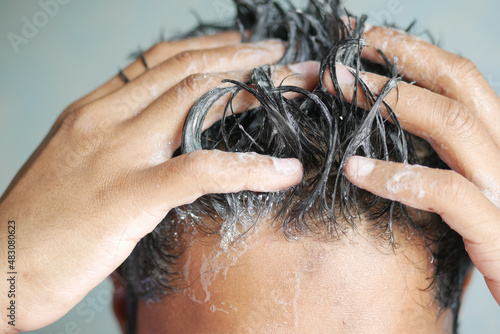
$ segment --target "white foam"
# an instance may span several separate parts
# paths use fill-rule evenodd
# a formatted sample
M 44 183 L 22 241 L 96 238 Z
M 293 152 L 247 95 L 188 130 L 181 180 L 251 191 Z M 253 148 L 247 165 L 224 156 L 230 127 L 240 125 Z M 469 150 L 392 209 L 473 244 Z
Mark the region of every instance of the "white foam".
M 410 165 L 406 165 L 403 169 L 393 175 L 390 180 L 386 182 L 385 189 L 392 194 L 397 194 L 403 191 L 410 191 L 415 194 L 416 198 L 420 199 L 424 197 L 426 193 L 423 187 L 422 180 L 418 171 L 419 167 L 414 166 Z
M 218 311 L 228 314 L 229 312 L 221 308 L 217 308 L 214 304 L 212 306 L 211 304 L 210 310 L 213 314 L 214 313 Z
M 160 95 L 160 93 L 159 88 L 157 84 L 153 84 L 150 88 L 149 91 L 151 96 L 156 100 Z
M 207 256 L 204 252 L 201 256 L 200 274 L 199 279 L 202 289 L 205 294 L 204 298 L 200 299 L 196 298 L 194 289 L 186 288 L 184 294 L 194 302 L 201 304 L 206 303 L 210 301 L 211 295 L 210 287 L 219 274 L 221 274 L 221 279 L 226 279 L 227 272 L 229 268 L 235 266 L 240 257 L 249 249 L 251 244 L 246 241 L 253 236 L 256 229 L 253 229 L 244 235 L 241 235 L 241 232 L 236 233 L 236 230 L 232 230 L 225 238 L 222 234 L 220 249 L 212 250 Z M 189 268 L 190 256 L 183 268 L 183 274 L 185 279 L 189 284 Z M 211 305 L 211 312 L 219 311 L 228 313 L 227 310 Z M 238 309 L 236 307 L 229 305 L 228 308 L 234 311 Z M 226 231 L 232 229 L 226 227 Z
M 500 208 L 500 185 L 496 178 L 489 174 L 483 173 L 478 173 L 475 178 L 477 183 L 479 183 L 481 191 L 484 195 L 489 200 L 495 205 Z

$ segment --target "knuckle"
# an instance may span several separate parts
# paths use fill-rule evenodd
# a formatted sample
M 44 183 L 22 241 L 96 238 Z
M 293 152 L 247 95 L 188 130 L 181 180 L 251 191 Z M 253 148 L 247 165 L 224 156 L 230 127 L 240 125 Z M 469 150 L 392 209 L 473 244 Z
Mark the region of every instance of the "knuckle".
M 195 64 L 195 63 L 197 52 L 196 52 L 192 50 L 188 50 L 181 52 L 171 58 L 176 62 L 184 66 L 186 66 L 186 64 L 191 65 Z
M 59 126 L 65 122 L 66 122 L 67 117 L 72 114 L 76 108 L 72 108 L 72 105 L 67 108 L 60 114 L 55 122 L 56 125 Z
M 114 99 L 111 107 L 113 112 L 122 113 L 128 113 L 132 111 L 145 109 L 146 105 L 145 101 L 149 100 L 152 96 L 150 87 L 157 85 L 161 80 L 158 74 L 154 71 L 149 71 L 144 73 L 141 79 L 127 87 L 128 91 L 126 96 L 122 96 Z
M 193 152 L 193 162 L 191 166 L 192 173 L 200 177 L 199 188 L 204 194 L 208 193 L 221 192 L 227 191 L 230 181 L 232 173 L 231 169 L 233 165 L 224 153 L 216 151 L 201 150 L 199 151 Z
M 496 227 L 497 223 L 498 222 L 494 222 L 486 220 L 480 220 L 473 225 L 475 230 L 479 231 L 480 230 L 484 231 L 485 233 L 476 232 L 473 238 L 469 238 L 465 243 L 468 250 L 476 251 L 479 249 L 487 250 L 487 255 L 479 262 L 483 262 L 484 265 L 490 265 L 491 267 L 492 262 L 496 262 L 494 259 L 500 258 L 500 248 L 497 237 L 500 229 Z
M 446 128 L 442 129 L 447 132 L 451 132 L 452 134 L 464 137 L 470 137 L 474 135 L 478 129 L 479 124 L 474 114 L 468 111 L 468 109 L 462 104 L 456 101 L 450 100 L 446 100 L 438 107 L 442 116 L 441 118 L 443 126 Z
M 210 79 L 210 75 L 208 74 L 196 73 L 198 74 L 193 74 L 188 76 L 184 79 L 182 83 L 182 87 L 186 90 L 192 92 L 196 92 L 202 88 Z
M 200 195 L 212 192 L 220 186 L 220 181 L 217 176 L 218 173 L 213 171 L 210 167 L 209 160 L 210 162 L 210 152 L 201 150 L 184 154 L 182 159 L 173 159 L 177 161 L 173 167 L 173 171 L 177 177 L 178 177 L 190 180 L 195 184 Z
M 439 186 L 434 188 L 437 192 L 436 197 L 447 203 L 449 205 L 444 205 L 444 207 L 450 206 L 455 208 L 458 204 L 462 206 L 468 204 L 467 197 L 468 189 L 469 185 L 467 180 L 460 175 L 455 172 L 441 172 L 439 176 L 438 176 L 441 181 L 439 182 Z
M 203 151 L 194 151 L 196 152 L 191 152 L 184 155 L 182 159 L 178 159 L 175 167 L 175 171 L 181 176 L 192 178 L 195 176 L 199 175 L 204 172 L 207 168 L 206 161 L 206 153 Z
M 201 171 L 202 161 L 202 155 L 197 152 L 194 152 L 187 154 L 184 160 L 184 167 L 186 174 L 190 176 L 191 177 L 197 175 Z
M 69 114 L 78 109 L 84 105 L 85 105 L 84 99 L 83 98 L 79 100 L 72 103 L 65 109 L 61 115 L 62 116 L 64 117 L 65 115 Z
M 454 76 L 458 77 L 463 78 L 475 77 L 479 72 L 478 68 L 472 61 L 467 58 L 461 56 L 457 56 L 450 62 L 450 73 Z
M 101 147 L 104 140 L 102 131 L 98 131 L 99 125 L 94 114 L 90 111 L 88 107 L 83 107 L 76 110 L 66 116 L 62 121 L 60 130 L 65 139 L 66 142 L 78 156 L 86 156 L 96 151 L 100 147 Z
M 88 128 L 92 126 L 91 116 L 89 116 L 90 112 L 88 107 L 83 107 L 73 111 L 73 112 L 69 113 L 64 117 L 63 121 L 63 125 L 69 129 L 71 129 L 71 132 L 79 132 L 79 129 L 83 131 Z

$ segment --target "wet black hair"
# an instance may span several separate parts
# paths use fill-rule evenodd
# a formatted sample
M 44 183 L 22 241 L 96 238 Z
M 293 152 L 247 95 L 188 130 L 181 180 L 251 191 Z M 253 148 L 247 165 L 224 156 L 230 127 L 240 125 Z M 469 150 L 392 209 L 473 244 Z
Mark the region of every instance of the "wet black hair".
M 334 240 L 342 237 L 348 231 L 356 228 L 362 218 L 374 237 L 393 246 L 398 247 L 398 236 L 412 236 L 424 241 L 435 270 L 428 284 L 442 310 L 451 307 L 455 316 L 455 331 L 463 283 L 472 266 L 461 237 L 451 229 L 436 215 L 425 214 L 398 203 L 381 198 L 356 187 L 349 182 L 343 171 L 347 159 L 354 155 L 437 168 L 448 168 L 426 141 L 403 130 L 391 108 L 382 101 L 405 78 L 398 72 L 395 59 L 389 59 L 380 51 L 386 65 L 375 64 L 361 57 L 366 16 L 354 17 L 342 9 L 338 0 L 310 0 L 304 9 L 296 9 L 292 3 L 269 0 L 235 0 L 236 18 L 229 24 L 206 24 L 201 22 L 197 28 L 179 37 L 185 38 L 232 30 L 240 30 L 243 42 L 276 38 L 287 42 L 288 46 L 280 64 L 289 64 L 312 60 L 321 61 L 319 86 L 311 92 L 298 87 L 273 84 L 271 66 L 256 67 L 249 82 L 225 81 L 233 85 L 207 92 L 191 109 L 185 122 L 181 147 L 173 156 L 201 149 L 234 152 L 254 152 L 281 158 L 298 158 L 303 165 L 305 173 L 301 183 L 285 191 L 270 193 L 244 192 L 205 195 L 193 203 L 173 210 L 152 233 L 143 238 L 122 268 L 122 273 L 129 284 L 130 298 L 158 300 L 182 288 L 182 276 L 177 265 L 184 250 L 182 239 L 186 224 L 209 234 L 218 233 L 230 243 L 263 217 L 272 217 L 287 237 L 318 236 Z M 336 62 L 351 67 L 356 81 L 354 95 L 364 94 L 371 106 L 369 111 L 345 100 L 336 78 L 335 67 Z M 202 133 L 202 127 L 206 114 L 214 102 L 230 94 L 223 119 Z M 258 99 L 259 105 L 237 115 L 232 111 L 232 98 L 245 90 Z M 373 94 L 360 77 L 360 71 L 372 72 L 391 78 L 379 94 Z M 335 95 L 326 90 L 323 79 L 328 70 L 331 75 Z M 394 121 L 389 122 L 379 113 L 383 106 Z M 355 19 L 355 27 L 346 24 L 341 15 Z M 288 92 L 299 94 L 298 98 L 288 99 L 283 95 Z M 247 31 L 251 32 L 249 39 L 244 39 Z

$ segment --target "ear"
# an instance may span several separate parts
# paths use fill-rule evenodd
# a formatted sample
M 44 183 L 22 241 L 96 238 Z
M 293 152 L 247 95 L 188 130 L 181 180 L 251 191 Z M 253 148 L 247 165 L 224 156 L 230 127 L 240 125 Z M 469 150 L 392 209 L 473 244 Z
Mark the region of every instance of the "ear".
M 126 327 L 127 329 L 127 316 L 128 316 L 127 312 L 126 291 L 124 283 L 122 278 L 119 273 L 115 270 L 110 276 L 112 279 L 114 286 L 113 310 L 122 330 L 122 333 L 126 334 L 127 332 Z

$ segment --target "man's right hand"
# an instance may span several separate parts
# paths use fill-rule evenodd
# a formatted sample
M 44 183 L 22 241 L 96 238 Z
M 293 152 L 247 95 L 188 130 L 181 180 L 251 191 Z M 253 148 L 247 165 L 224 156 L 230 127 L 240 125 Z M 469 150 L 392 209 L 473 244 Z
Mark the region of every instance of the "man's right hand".
M 182 127 L 187 113 L 195 101 L 208 91 L 221 85 L 221 80 L 228 78 L 244 81 L 249 78 L 254 67 L 277 62 L 283 56 L 284 46 L 280 41 L 241 44 L 239 33 L 229 32 L 218 35 L 158 44 L 144 54 L 151 71 L 147 71 L 139 59 L 123 71 L 131 81 L 126 84 L 119 75 L 69 107 L 59 118 L 46 138 L 14 179 L 0 201 L 0 252 L 7 255 L 8 221 L 15 221 L 17 286 L 15 299 L 17 313 L 15 329 L 5 323 L 9 320 L 3 315 L 0 322 L 8 332 L 32 330 L 46 326 L 64 315 L 125 260 L 139 240 L 153 229 L 172 208 L 188 203 L 207 193 L 224 193 L 244 190 L 263 191 L 277 191 L 292 186 L 301 180 L 303 170 L 296 159 L 277 159 L 265 156 L 214 151 L 198 151 L 172 158 L 172 154 L 180 146 Z M 317 66 L 312 74 L 307 72 L 308 66 L 299 66 L 305 73 L 297 76 L 289 67 L 282 66 L 274 68 L 277 85 L 286 78 L 286 83 L 311 89 L 317 85 Z M 204 124 L 206 128 L 220 118 L 224 108 L 219 105 L 211 110 Z M 243 111 L 254 99 L 248 94 L 242 94 L 234 103 Z M 0 305 L 7 305 L 8 282 L 2 278 Z M 7 272 L 7 263 L 2 261 L 2 272 Z

